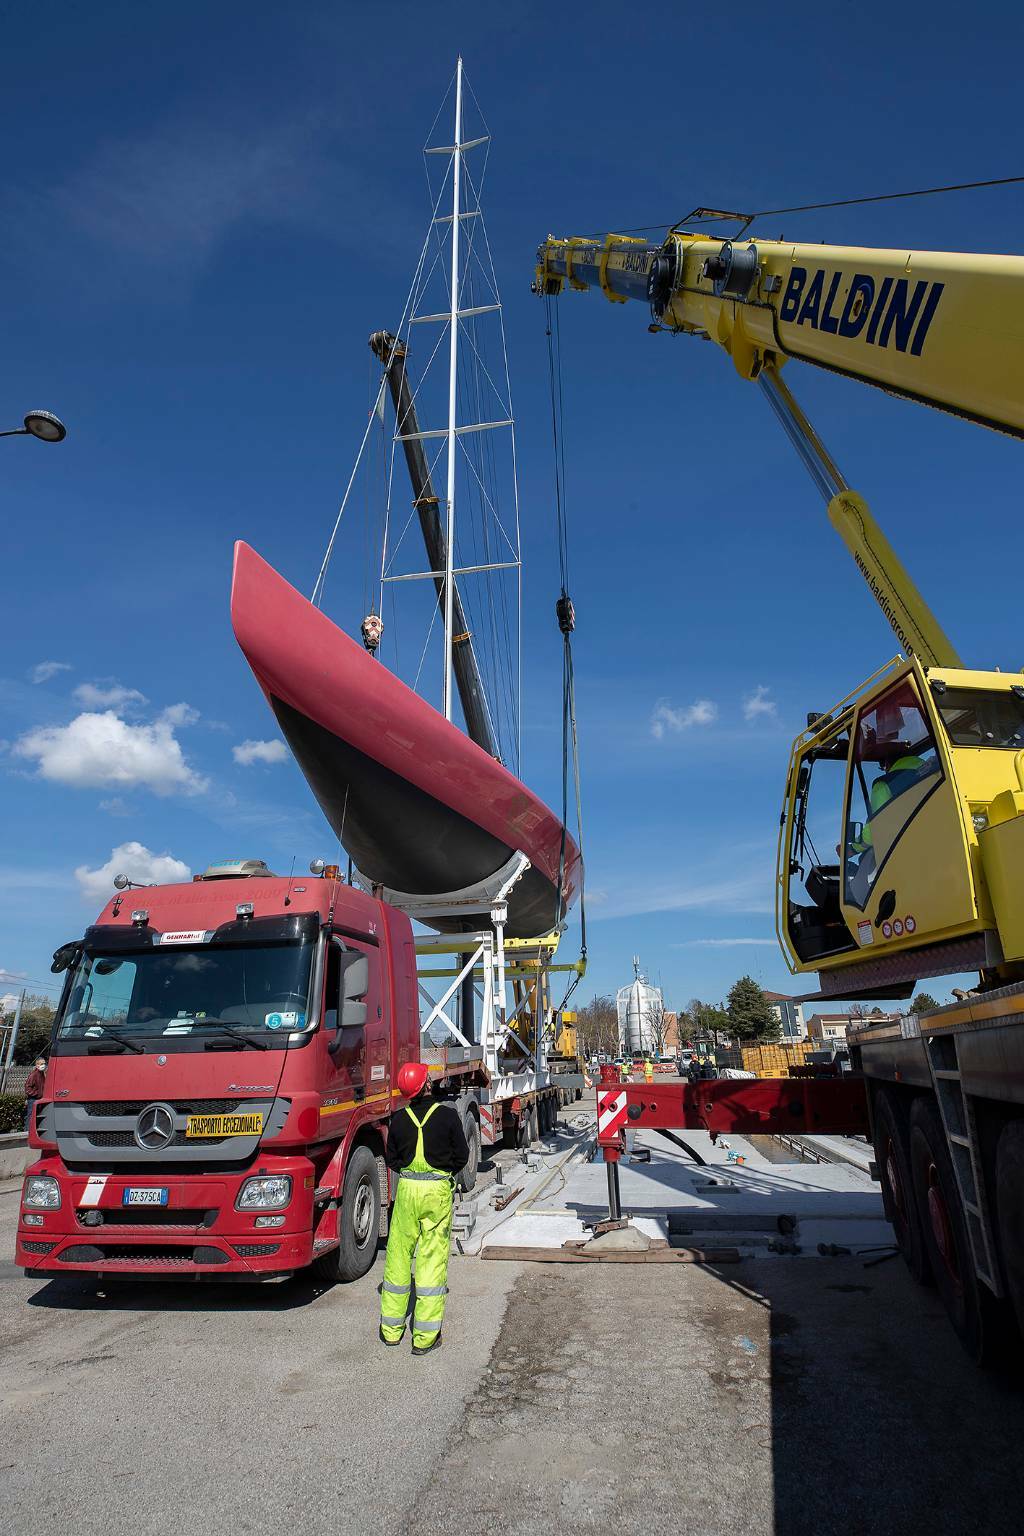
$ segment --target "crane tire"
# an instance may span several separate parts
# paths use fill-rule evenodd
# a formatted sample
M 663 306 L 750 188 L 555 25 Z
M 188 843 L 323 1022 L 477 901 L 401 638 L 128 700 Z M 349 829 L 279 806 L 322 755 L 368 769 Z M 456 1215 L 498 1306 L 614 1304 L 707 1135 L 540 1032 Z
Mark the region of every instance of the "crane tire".
M 477 1180 L 481 1156 L 481 1134 L 480 1127 L 475 1117 L 471 1112 L 467 1112 L 464 1123 L 464 1132 L 470 1149 L 468 1161 L 458 1176 L 458 1186 L 464 1193 L 472 1190 Z
M 1005 1125 L 997 1143 L 995 1184 L 997 1225 L 1000 1245 L 1003 1275 L 1009 1300 L 1014 1311 L 1019 1333 L 1024 1339 L 1024 1120 L 1017 1119 Z
M 916 1098 L 911 1111 L 910 1156 L 914 1189 L 924 1240 L 924 1245 L 935 1284 L 951 1324 L 968 1356 L 978 1365 L 989 1364 L 1001 1342 L 1005 1342 L 1005 1325 L 994 1297 L 976 1275 L 966 1222 L 941 1121 L 937 1109 L 926 1097 Z
M 906 1137 L 896 1105 L 890 1092 L 882 1088 L 875 1096 L 873 1108 L 874 1130 L 874 1155 L 883 1192 L 886 1213 L 893 1227 L 901 1254 L 913 1278 L 920 1284 L 932 1284 L 932 1278 L 914 1188 Z

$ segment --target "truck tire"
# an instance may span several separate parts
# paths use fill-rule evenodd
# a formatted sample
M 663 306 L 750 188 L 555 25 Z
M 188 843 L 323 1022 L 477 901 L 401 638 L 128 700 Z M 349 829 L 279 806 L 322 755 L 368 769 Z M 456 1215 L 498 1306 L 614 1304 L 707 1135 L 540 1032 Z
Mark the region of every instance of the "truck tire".
M 458 1186 L 464 1193 L 472 1190 L 477 1180 L 481 1156 L 481 1134 L 479 1125 L 473 1113 L 467 1113 L 464 1123 L 464 1130 L 470 1150 L 468 1161 L 458 1177 Z
M 911 1113 L 910 1162 L 925 1248 L 936 1288 L 962 1346 L 975 1363 L 982 1366 L 990 1361 L 1002 1331 L 995 1299 L 975 1274 L 967 1227 L 940 1118 L 934 1105 L 923 1097 L 915 1100 Z
M 905 1137 L 901 1128 L 901 1121 L 891 1094 L 882 1088 L 876 1095 L 873 1108 L 874 1128 L 874 1155 L 883 1191 L 886 1212 L 893 1226 L 901 1254 L 913 1278 L 920 1284 L 931 1284 L 931 1275 L 915 1193 Z
M 528 1107 L 525 1117 L 525 1143 L 528 1147 L 534 1145 L 539 1138 L 539 1120 L 538 1103 L 535 1098 Z
M 1016 1317 L 1019 1332 L 1024 1339 L 1024 1120 L 1015 1120 L 1007 1124 L 1000 1133 L 996 1155 L 996 1211 L 1003 1272 L 1008 1296 Z
M 312 1268 L 319 1278 L 333 1282 L 349 1283 L 365 1275 L 373 1265 L 378 1247 L 381 1203 L 380 1184 L 377 1159 L 370 1147 L 363 1145 L 353 1149 L 347 1166 L 338 1214 L 340 1246 L 314 1261 Z

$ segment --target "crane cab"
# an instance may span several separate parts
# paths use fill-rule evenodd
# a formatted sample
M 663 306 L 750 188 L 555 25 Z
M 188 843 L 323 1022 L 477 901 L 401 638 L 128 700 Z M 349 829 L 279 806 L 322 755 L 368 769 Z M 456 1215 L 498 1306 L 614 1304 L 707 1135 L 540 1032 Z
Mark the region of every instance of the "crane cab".
M 896 658 L 825 715 L 813 714 L 792 748 L 779 841 L 776 913 L 777 931 L 793 972 L 819 971 L 824 993 L 842 997 L 907 996 L 921 977 L 977 969 L 1003 983 L 1024 974 L 1024 680 L 1021 675 L 936 668 Z

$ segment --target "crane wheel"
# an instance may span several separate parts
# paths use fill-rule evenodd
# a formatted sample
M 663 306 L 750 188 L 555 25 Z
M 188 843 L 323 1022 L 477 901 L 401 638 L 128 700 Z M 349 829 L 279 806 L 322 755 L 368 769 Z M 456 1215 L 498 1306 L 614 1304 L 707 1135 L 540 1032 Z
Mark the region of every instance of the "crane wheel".
M 1020 1336 L 1024 1339 L 1024 1120 L 1014 1120 L 1004 1127 L 998 1140 L 996 1158 L 996 1197 L 997 1219 L 1003 1274 L 1009 1298 L 1014 1311 Z
M 977 1277 L 964 1214 L 942 1125 L 936 1108 L 927 1098 L 916 1098 L 911 1112 L 910 1155 L 914 1190 L 927 1255 L 938 1292 L 951 1324 L 968 1356 L 978 1365 L 988 1365 L 1001 1345 L 1005 1345 L 1005 1322 L 993 1295 Z
M 901 1254 L 913 1278 L 920 1284 L 932 1284 L 932 1278 L 916 1201 L 906 1138 L 893 1096 L 883 1088 L 875 1096 L 873 1107 L 874 1135 L 874 1155 L 882 1187 L 886 1214 L 893 1227 Z

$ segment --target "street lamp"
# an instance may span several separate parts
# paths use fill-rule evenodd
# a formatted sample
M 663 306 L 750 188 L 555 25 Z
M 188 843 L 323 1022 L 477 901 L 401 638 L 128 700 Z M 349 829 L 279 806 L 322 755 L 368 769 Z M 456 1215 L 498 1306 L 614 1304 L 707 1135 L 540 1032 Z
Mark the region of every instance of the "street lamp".
M 56 443 L 62 441 L 67 436 L 66 428 L 59 418 L 52 413 L 44 410 L 35 410 L 28 413 L 24 419 L 24 425 L 19 428 L 0 432 L 0 437 L 12 435 L 31 435 L 42 441 Z

